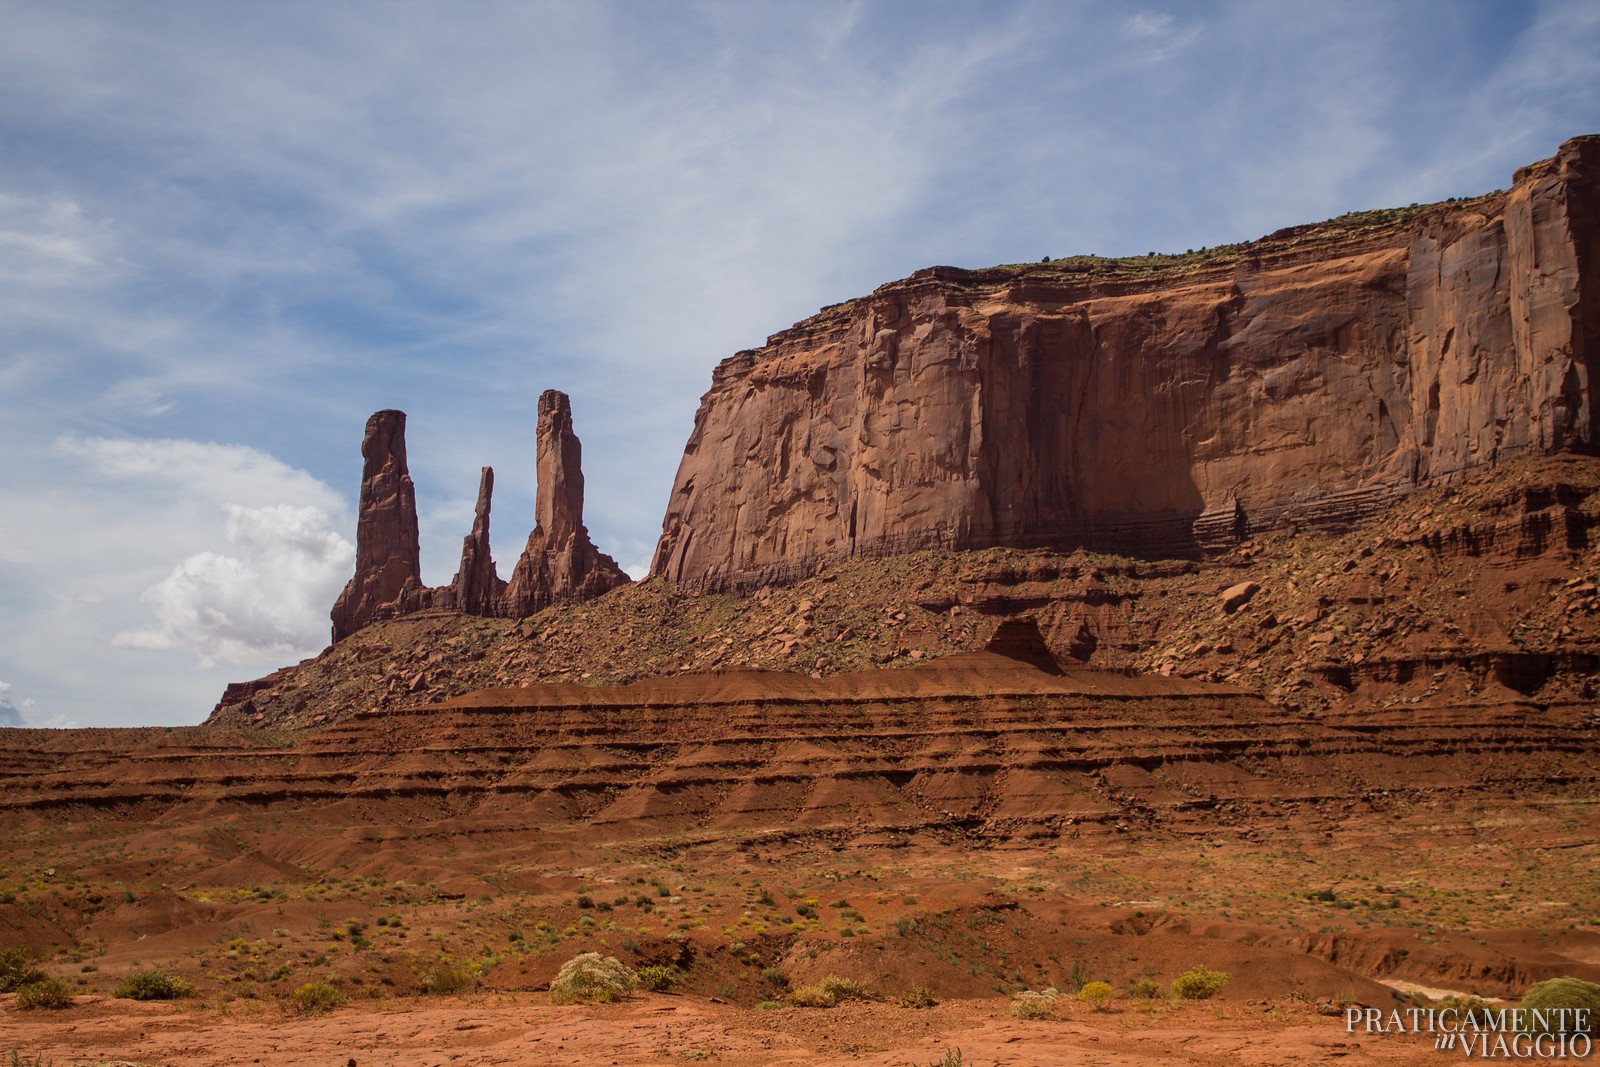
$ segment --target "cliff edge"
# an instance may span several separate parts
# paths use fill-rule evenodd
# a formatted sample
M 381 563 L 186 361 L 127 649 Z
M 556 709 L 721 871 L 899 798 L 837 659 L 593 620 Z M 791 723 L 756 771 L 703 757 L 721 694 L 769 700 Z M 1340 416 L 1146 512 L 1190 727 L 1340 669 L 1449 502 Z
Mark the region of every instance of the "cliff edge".
M 670 499 L 651 573 L 688 588 L 738 591 L 801 578 L 825 562 L 930 548 L 1081 547 L 1139 556 L 1194 557 L 1276 528 L 1347 529 L 1412 492 L 1525 453 L 1594 452 L 1600 418 L 1593 382 L 1600 356 L 1600 277 L 1600 136 L 1569 140 L 1555 157 L 1517 171 L 1512 189 L 1464 201 L 1353 216 L 1281 231 L 1255 242 L 1175 256 L 1108 260 L 1091 257 L 974 271 L 936 266 L 829 309 L 720 364 L 701 402 Z

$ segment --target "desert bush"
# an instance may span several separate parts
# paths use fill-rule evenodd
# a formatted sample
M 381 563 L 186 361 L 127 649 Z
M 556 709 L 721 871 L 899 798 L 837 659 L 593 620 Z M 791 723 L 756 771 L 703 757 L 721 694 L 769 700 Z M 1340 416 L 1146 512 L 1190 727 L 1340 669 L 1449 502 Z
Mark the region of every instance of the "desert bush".
M 1172 992 L 1182 999 L 1191 1000 L 1209 999 L 1226 986 L 1231 977 L 1226 973 L 1212 970 L 1202 965 L 1195 965 L 1172 982 Z
M 790 983 L 788 975 L 780 967 L 772 966 L 764 969 L 762 973 L 764 980 L 777 989 L 787 988 Z
M 447 958 L 442 958 L 429 967 L 423 975 L 419 992 L 428 995 L 449 995 L 476 988 L 479 980 L 475 971 L 467 965 L 458 964 Z
M 1571 1013 L 1584 1009 L 1588 1011 L 1586 1028 L 1589 1033 L 1600 1032 L 1600 985 L 1568 976 L 1551 979 L 1536 985 L 1524 996 L 1521 1008 L 1545 1013 L 1544 1019 L 1536 1020 L 1531 1016 L 1524 1016 L 1524 1023 L 1532 1029 L 1536 1021 L 1544 1023 L 1543 1032 L 1577 1031 L 1579 1020 Z M 1565 1017 L 1551 1013 L 1567 1008 L 1568 1013 Z
M 346 998 L 332 986 L 323 982 L 313 982 L 304 985 L 294 991 L 288 998 L 288 1004 L 294 1011 L 304 1014 L 316 1014 L 330 1010 L 346 1003 Z
M 119 986 L 116 992 L 118 998 L 144 1001 L 177 999 L 193 994 L 193 986 L 184 980 L 167 975 L 158 969 L 152 969 L 131 973 Z
M 929 1064 L 928 1067 L 966 1067 L 962 1051 L 958 1048 L 946 1049 L 940 1059 Z
M 41 981 L 47 977 L 46 973 L 32 966 L 32 954 L 27 948 L 15 948 L 0 950 L 0 993 L 16 992 L 21 986 Z
M 602 958 L 598 953 L 588 952 L 576 956 L 563 965 L 550 987 L 553 1002 L 560 1004 L 587 1003 L 609 1003 L 627 996 L 637 988 L 638 980 L 634 973 L 613 957 Z
M 1054 1011 L 1058 995 L 1058 990 L 1051 988 L 1042 991 L 1026 990 L 1016 993 L 1013 997 L 1009 1006 L 1009 1013 L 1014 1017 L 1022 1019 L 1040 1019 L 1050 1017 Z
M 915 1009 L 925 1009 L 935 1007 L 938 1002 L 934 994 L 928 987 L 919 985 L 900 996 L 900 1002 L 903 1007 Z
M 1453 995 L 1444 998 L 1433 1005 L 1437 1011 L 1454 1011 L 1458 1018 L 1470 1019 L 1481 1024 L 1487 1019 L 1491 1017 L 1490 1013 L 1497 1013 L 1497 1009 L 1486 999 L 1472 995 Z
M 665 992 L 678 982 L 678 970 L 669 966 L 659 965 L 647 965 L 639 968 L 634 972 L 638 988 L 649 992 Z
M 1147 1000 L 1156 998 L 1162 995 L 1161 987 L 1155 982 L 1147 978 L 1142 978 L 1129 983 L 1128 994 L 1130 998 Z
M 800 1007 L 832 1008 L 842 1001 L 850 999 L 864 999 L 865 994 L 853 980 L 832 975 L 824 977 L 820 982 L 792 990 L 787 997 L 790 1003 Z
M 21 1010 L 46 1009 L 57 1010 L 71 1007 L 73 1003 L 71 990 L 59 979 L 47 976 L 40 979 L 20 986 L 16 992 L 15 1006 Z
M 1090 1003 L 1094 1010 L 1101 1011 L 1106 1009 L 1114 995 L 1114 990 L 1109 983 L 1102 981 L 1092 981 L 1085 984 L 1078 992 L 1079 999 Z

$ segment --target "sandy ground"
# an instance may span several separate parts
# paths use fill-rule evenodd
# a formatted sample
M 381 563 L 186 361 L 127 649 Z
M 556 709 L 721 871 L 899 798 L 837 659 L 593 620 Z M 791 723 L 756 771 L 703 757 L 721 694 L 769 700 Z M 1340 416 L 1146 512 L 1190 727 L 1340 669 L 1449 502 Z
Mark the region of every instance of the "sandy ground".
M 255 1063 L 373 1067 L 489 1067 L 536 1064 L 673 1065 L 701 1061 L 737 1067 L 782 1064 L 896 1066 L 937 1064 L 952 1050 L 960 1050 L 964 1066 L 1094 1064 L 1115 1067 L 1154 1064 L 1282 1065 L 1339 1062 L 1350 1065 L 1439 1063 L 1442 1055 L 1429 1037 L 1346 1033 L 1344 1021 L 1299 1004 L 1164 1004 L 1151 1014 L 1130 1008 L 1098 1013 L 1073 1004 L 1061 1020 L 1020 1021 L 1007 1016 L 1002 1000 L 948 1002 L 923 1012 L 885 1004 L 855 1003 L 828 1010 L 788 1008 L 762 1012 L 690 997 L 648 995 L 610 1006 L 554 1006 L 541 994 L 493 994 L 454 999 L 402 999 L 302 1018 L 271 1007 L 225 1013 L 199 1004 L 139 1004 L 86 996 L 65 1013 L 22 1013 L 7 1004 L 0 1010 L 0 1047 L 43 1057 L 57 1067 L 116 1064 L 143 1067 L 210 1067 Z

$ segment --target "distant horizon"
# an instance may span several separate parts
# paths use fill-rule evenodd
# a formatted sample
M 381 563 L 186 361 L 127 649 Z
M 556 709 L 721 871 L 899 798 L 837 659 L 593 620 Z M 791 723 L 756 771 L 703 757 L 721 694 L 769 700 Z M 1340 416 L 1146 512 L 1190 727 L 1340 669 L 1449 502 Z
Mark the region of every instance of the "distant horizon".
M 695 407 L 719 362 L 820 311 L 937 264 L 973 270 L 1088 254 L 1112 258 L 1224 245 L 1350 213 L 1483 196 L 1572 137 L 1600 132 L 1600 5 L 1584 0 L 1318 4 L 1232 1 L 1116 7 L 1013 0 L 988 6 L 894 0 L 814 3 L 484 3 L 467 19 L 448 4 L 191 4 L 125 8 L 22 0 L 0 11 L 0 277 L 0 437 L 9 460 L 0 483 L 0 724 L 127 725 L 201 722 L 224 687 L 313 655 L 327 644 L 329 608 L 352 572 L 361 426 L 378 409 L 406 410 L 427 584 L 448 583 L 470 524 L 480 466 L 495 467 L 494 556 L 504 578 L 532 527 L 535 403 L 547 387 L 569 393 L 584 453 L 585 519 L 596 545 L 637 576 L 647 569 Z

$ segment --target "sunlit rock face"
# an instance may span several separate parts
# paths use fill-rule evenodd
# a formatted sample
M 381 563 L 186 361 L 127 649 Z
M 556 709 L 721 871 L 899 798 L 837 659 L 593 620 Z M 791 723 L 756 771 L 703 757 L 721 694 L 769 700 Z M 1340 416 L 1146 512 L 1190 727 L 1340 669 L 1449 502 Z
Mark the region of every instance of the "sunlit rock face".
M 1412 491 L 1525 452 L 1594 451 L 1599 415 L 1593 381 L 1600 355 L 1600 191 L 1600 136 L 1569 140 L 1555 157 L 1517 171 L 1512 189 L 1460 202 L 1348 216 L 1325 224 L 1290 228 L 1248 244 L 1171 257 L 1072 260 L 974 271 L 935 267 L 823 312 L 720 364 L 702 401 L 676 479 L 651 572 L 690 587 L 737 590 L 797 578 L 829 560 L 931 547 L 1084 546 L 1138 555 L 1195 555 L 1276 527 L 1342 528 L 1358 522 Z

